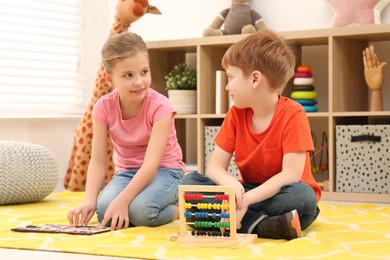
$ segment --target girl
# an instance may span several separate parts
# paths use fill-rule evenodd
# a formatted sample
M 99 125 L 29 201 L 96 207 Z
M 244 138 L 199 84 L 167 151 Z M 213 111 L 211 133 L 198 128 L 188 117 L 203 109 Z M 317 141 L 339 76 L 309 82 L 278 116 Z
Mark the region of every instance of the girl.
M 140 36 L 130 32 L 126 32 L 109 37 L 101 51 L 103 64 L 105 68 L 105 79 L 109 85 L 115 87 L 114 91 L 100 98 L 95 104 L 93 114 L 93 135 L 91 160 L 88 168 L 85 199 L 82 205 L 68 212 L 68 218 L 71 225 L 87 225 L 96 211 L 101 228 L 109 224 L 112 230 L 126 228 L 130 225 L 139 226 L 159 226 L 172 221 L 178 217 L 178 208 L 175 204 L 177 201 L 178 185 L 184 176 L 185 166 L 182 160 L 182 152 L 177 140 L 174 122 L 175 111 L 167 98 L 150 88 L 151 82 L 148 53 L 146 45 Z M 111 138 L 115 153 L 115 161 L 116 173 L 112 179 L 98 196 L 104 181 L 107 155 L 107 138 Z

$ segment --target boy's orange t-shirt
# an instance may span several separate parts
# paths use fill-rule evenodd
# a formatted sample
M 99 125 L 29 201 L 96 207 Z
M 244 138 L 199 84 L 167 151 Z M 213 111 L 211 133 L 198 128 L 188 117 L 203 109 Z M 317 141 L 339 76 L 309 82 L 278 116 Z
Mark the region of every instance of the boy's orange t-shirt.
M 241 174 L 243 183 L 260 185 L 273 176 L 281 172 L 283 155 L 287 153 L 306 151 L 306 160 L 303 173 L 300 181 L 309 184 L 315 192 L 318 200 L 321 198 L 321 191 L 312 174 L 309 153 L 314 150 L 310 127 L 306 114 L 302 106 L 298 103 L 286 97 L 280 96 L 271 122 L 267 129 L 261 133 L 254 133 L 252 130 L 252 116 L 253 112 L 251 108 L 239 109 L 234 106 L 230 109 L 225 118 L 220 130 L 215 139 L 216 144 L 224 150 L 229 153 L 235 152 L 235 160 Z

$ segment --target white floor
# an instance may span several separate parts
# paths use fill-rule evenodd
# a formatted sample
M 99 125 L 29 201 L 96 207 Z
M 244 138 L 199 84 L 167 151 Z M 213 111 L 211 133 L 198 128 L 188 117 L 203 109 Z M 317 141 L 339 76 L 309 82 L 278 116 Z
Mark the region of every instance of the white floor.
M 22 250 L 6 249 L 0 248 L 0 259 L 9 260 L 21 260 L 25 259 L 32 260 L 70 260 L 68 259 L 77 260 L 117 260 L 132 259 L 130 258 L 112 257 L 98 256 L 94 255 L 76 254 L 65 253 L 49 252 L 42 251 Z

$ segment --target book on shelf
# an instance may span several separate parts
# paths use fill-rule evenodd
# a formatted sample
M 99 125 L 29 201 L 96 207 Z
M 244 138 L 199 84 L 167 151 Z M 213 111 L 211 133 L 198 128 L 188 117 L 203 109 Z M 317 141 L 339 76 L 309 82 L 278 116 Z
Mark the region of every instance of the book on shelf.
M 217 114 L 223 114 L 227 112 L 229 108 L 229 100 L 228 93 L 225 89 L 228 83 L 228 79 L 225 71 L 223 70 L 217 70 L 216 73 L 216 95 L 215 105 L 216 103 L 215 112 Z

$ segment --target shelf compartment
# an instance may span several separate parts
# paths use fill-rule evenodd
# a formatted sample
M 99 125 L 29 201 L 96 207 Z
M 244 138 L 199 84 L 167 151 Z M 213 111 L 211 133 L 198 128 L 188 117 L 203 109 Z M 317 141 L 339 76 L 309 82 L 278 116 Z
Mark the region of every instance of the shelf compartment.
M 199 94 L 200 99 L 198 103 L 200 106 L 200 114 L 211 114 L 215 113 L 216 86 L 216 71 L 222 69 L 221 63 L 223 55 L 224 55 L 228 48 L 229 47 L 223 46 L 205 46 L 200 49 L 199 58 L 200 63 L 199 70 L 200 77 L 199 78 L 199 82 L 202 87 L 201 88 Z
M 296 53 L 297 57 L 296 66 L 307 65 L 311 67 L 314 81 L 313 85 L 319 96 L 315 99 L 319 102 L 316 104 L 319 112 L 329 112 L 329 68 L 328 70 L 329 64 L 328 58 L 329 54 L 327 40 L 326 44 L 316 45 L 312 46 L 300 45 L 295 44 Z M 293 84 L 294 76 L 289 82 L 282 94 L 289 98 L 293 90 Z
M 174 66 L 180 63 L 187 62 L 188 57 L 192 55 L 192 56 L 196 55 L 196 49 L 190 48 L 186 48 L 178 48 L 156 49 L 149 49 L 149 57 L 151 73 L 152 81 L 152 88 L 161 93 L 167 96 L 166 85 L 166 81 L 165 76 L 172 70 Z
M 370 97 L 370 90 L 367 85 L 364 77 L 363 50 L 370 45 L 373 45 L 378 56 L 384 61 L 390 61 L 390 54 L 387 52 L 390 41 L 372 41 L 378 40 L 378 36 L 374 34 L 370 37 L 366 35 L 362 36 L 357 35 L 346 37 L 334 37 L 331 44 L 330 48 L 332 55 L 332 77 L 331 81 L 333 93 L 331 95 L 333 100 L 332 104 L 333 112 L 360 112 L 369 111 Z M 384 82 L 382 90 L 384 98 L 390 94 L 390 89 L 387 87 L 390 83 L 389 74 L 390 76 L 390 68 L 384 66 Z M 390 104 L 384 100 L 384 111 L 390 111 Z
M 330 162 L 329 155 L 329 117 L 310 117 L 309 120 L 315 151 L 310 155 L 315 155 L 311 160 L 313 176 L 318 183 L 322 183 L 323 187 L 320 188 L 330 189 L 333 187 L 329 182 L 330 178 L 329 177 Z M 320 170 L 322 164 L 327 164 L 327 170 L 325 171 Z M 327 141 L 328 139 L 327 143 L 323 142 L 323 134 L 325 134 Z M 318 167 L 319 172 L 314 168 Z M 324 182 L 327 184 L 324 187 Z
M 177 134 L 177 138 L 182 150 L 184 163 L 189 164 L 197 164 L 197 139 L 198 141 L 197 132 L 197 119 L 183 118 L 175 118 L 175 126 Z

